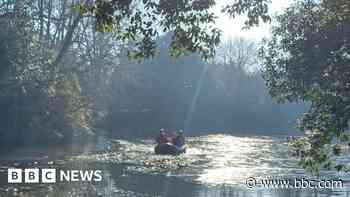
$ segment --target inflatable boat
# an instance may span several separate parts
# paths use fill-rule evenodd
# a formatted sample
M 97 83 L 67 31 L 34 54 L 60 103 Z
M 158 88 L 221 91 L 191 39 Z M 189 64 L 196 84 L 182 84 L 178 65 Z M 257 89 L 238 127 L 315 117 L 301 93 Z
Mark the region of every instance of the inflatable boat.
M 173 144 L 168 142 L 169 143 L 158 144 L 155 148 L 155 153 L 158 154 L 164 154 L 175 155 L 183 153 L 187 152 L 186 151 L 186 145 L 178 146 L 177 146 Z

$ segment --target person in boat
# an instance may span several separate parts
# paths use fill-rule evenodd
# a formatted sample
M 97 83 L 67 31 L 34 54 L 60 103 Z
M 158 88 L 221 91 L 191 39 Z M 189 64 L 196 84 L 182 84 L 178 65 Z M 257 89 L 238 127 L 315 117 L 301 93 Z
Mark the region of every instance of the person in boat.
M 159 132 L 159 134 L 156 139 L 156 142 L 159 144 L 166 143 L 167 141 L 167 140 L 165 131 L 162 127 Z
M 180 129 L 177 133 L 177 135 L 174 141 L 174 145 L 178 146 L 179 147 L 184 145 L 185 143 L 185 139 L 184 134 L 182 129 Z

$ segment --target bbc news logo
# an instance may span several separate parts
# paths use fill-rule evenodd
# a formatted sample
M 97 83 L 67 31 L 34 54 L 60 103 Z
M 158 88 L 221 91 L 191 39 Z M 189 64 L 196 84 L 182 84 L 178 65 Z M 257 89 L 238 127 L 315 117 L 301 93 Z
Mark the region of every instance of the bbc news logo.
M 79 182 L 77 181 L 86 182 L 97 182 L 102 181 L 102 170 L 67 170 L 45 169 L 23 169 L 25 170 L 12 168 L 13 169 L 8 169 L 8 183 L 56 183 L 57 181 L 62 182 Z

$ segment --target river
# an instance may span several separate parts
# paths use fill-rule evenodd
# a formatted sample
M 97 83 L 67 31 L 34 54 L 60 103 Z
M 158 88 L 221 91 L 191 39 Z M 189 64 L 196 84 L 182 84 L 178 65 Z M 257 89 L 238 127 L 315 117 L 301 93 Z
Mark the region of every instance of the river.
M 253 136 L 241 137 L 217 134 L 195 137 L 187 137 L 188 149 L 185 155 L 173 156 L 161 156 L 153 154 L 154 140 L 141 139 L 132 141 L 101 137 L 90 142 L 46 147 L 31 147 L 19 148 L 9 151 L 2 150 L 0 156 L 0 197 L 22 196 L 27 197 L 53 197 L 140 196 L 189 197 L 267 196 L 276 197 L 285 196 L 289 197 L 296 196 L 350 196 L 350 175 L 334 172 L 323 172 L 320 176 L 336 179 L 342 178 L 344 184 L 344 188 L 328 189 L 293 189 L 287 188 L 269 189 L 259 186 L 249 190 L 245 184 L 247 177 L 253 177 L 258 180 L 266 177 L 289 178 L 309 178 L 302 169 L 298 167 L 297 162 L 288 151 L 286 139 L 284 136 Z M 103 179 L 99 182 L 62 182 L 54 184 L 7 184 L 7 168 L 18 168 L 54 168 L 58 170 L 101 170 Z

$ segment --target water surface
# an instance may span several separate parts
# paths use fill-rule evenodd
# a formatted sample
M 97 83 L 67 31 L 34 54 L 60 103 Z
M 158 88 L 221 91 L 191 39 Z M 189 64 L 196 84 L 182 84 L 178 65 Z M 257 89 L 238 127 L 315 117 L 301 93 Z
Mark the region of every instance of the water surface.
M 327 196 L 349 196 L 350 192 L 348 183 L 349 175 L 332 172 L 325 172 L 321 175 L 330 178 L 342 178 L 345 182 L 344 189 L 323 190 L 301 189 L 267 189 L 260 187 L 248 189 L 245 184 L 245 180 L 249 177 L 259 178 L 273 177 L 282 178 L 307 177 L 304 171 L 297 166 L 297 162 L 288 151 L 286 138 L 282 136 L 274 137 L 260 136 L 238 137 L 227 135 L 208 135 L 204 136 L 187 138 L 188 146 L 187 153 L 179 156 L 161 156 L 153 154 L 154 140 L 137 140 L 131 141 L 105 138 L 101 137 L 88 143 L 60 146 L 45 148 L 41 147 L 21 148 L 10 151 L 2 151 L 0 158 L 0 196 L 51 197 L 75 197 L 82 196 L 86 197 L 105 196 L 166 196 L 197 197 L 216 196 L 220 197 L 231 196 Z M 64 169 L 103 170 L 103 181 L 90 183 L 85 182 L 46 184 L 7 184 L 7 171 L 8 167 L 25 168 L 31 167 Z

